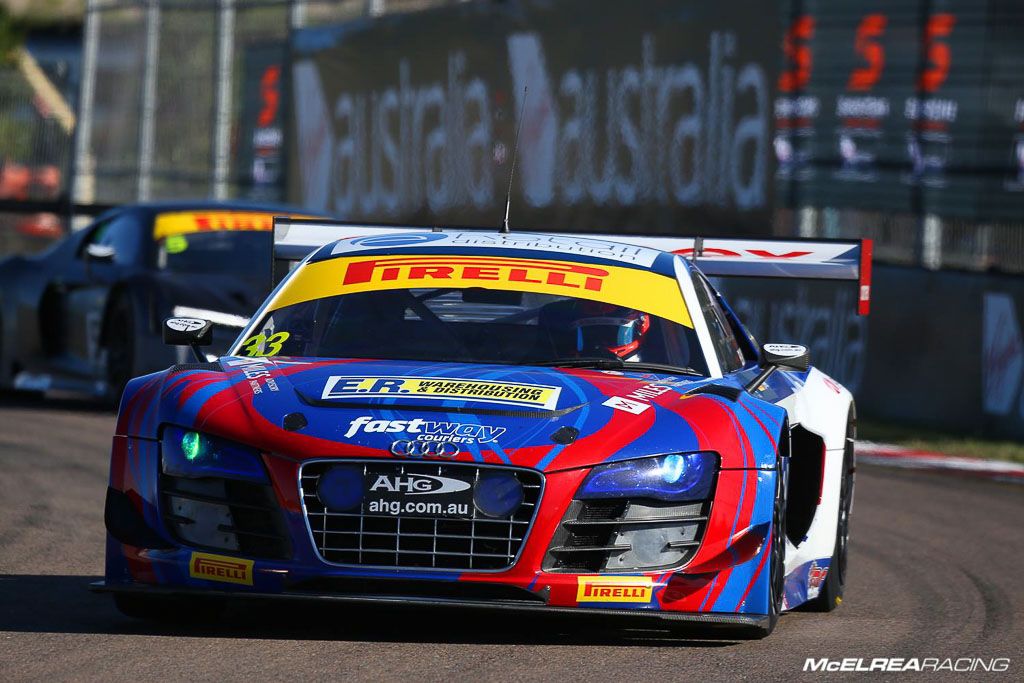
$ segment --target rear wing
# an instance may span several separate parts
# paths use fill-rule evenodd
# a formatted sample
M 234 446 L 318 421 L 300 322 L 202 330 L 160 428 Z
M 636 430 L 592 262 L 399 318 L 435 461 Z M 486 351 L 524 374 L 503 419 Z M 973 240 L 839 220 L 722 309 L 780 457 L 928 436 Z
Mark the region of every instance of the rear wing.
M 398 236 L 405 233 L 442 232 L 472 232 L 480 236 L 493 232 L 496 246 L 506 246 L 509 241 L 516 241 L 516 246 L 526 247 L 529 242 L 548 242 L 548 247 L 572 243 L 574 253 L 581 253 L 580 246 L 591 245 L 596 254 L 601 243 L 633 246 L 674 253 L 692 259 L 703 274 L 710 276 L 828 280 L 856 282 L 858 287 L 858 314 L 867 315 L 870 309 L 872 240 L 767 239 L 714 237 L 710 238 L 613 234 L 549 233 L 513 233 L 500 236 L 495 229 L 471 228 L 441 228 L 353 223 L 326 220 L 274 217 L 274 246 L 275 272 L 283 272 L 281 263 L 299 261 L 323 245 L 345 238 Z M 389 246 L 386 240 L 374 240 L 378 247 Z M 394 244 L 408 246 L 410 242 L 400 241 Z

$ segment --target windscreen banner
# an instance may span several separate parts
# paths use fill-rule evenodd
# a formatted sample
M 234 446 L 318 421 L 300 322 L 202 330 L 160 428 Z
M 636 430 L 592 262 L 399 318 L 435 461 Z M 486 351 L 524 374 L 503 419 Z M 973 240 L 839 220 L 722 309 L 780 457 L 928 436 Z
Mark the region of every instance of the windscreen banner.
M 541 229 L 682 232 L 708 229 L 752 234 L 770 223 L 774 167 L 771 137 L 783 18 L 776 4 L 745 0 L 711 3 L 700 0 L 636 0 L 628 3 L 593 0 L 538 1 L 472 3 L 294 32 L 292 47 L 293 114 L 289 133 L 288 196 L 291 202 L 347 219 L 429 224 L 498 225 L 503 217 L 517 125 L 522 125 L 512 191 L 511 225 Z

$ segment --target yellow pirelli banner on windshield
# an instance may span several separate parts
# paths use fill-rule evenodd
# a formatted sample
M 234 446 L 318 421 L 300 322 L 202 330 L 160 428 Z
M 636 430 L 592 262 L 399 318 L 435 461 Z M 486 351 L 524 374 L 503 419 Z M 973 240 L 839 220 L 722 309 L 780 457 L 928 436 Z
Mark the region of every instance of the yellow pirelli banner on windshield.
M 158 214 L 154 223 L 154 239 L 158 240 L 170 236 L 200 232 L 223 231 L 270 231 L 273 227 L 273 213 L 236 211 L 184 211 Z
M 372 256 L 341 257 L 307 264 L 298 270 L 275 296 L 268 308 L 274 310 L 311 300 L 337 295 L 391 289 L 444 287 L 460 289 L 476 287 L 491 289 L 577 297 L 640 310 L 689 327 L 693 326 L 677 281 L 673 278 L 642 269 L 554 260 L 482 256 L 406 255 L 378 255 Z

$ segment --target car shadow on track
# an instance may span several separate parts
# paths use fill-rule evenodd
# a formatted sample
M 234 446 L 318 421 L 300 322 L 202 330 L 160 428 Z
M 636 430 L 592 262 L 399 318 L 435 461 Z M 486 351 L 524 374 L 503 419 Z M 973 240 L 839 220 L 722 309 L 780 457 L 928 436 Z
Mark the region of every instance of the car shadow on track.
M 435 608 L 317 605 L 249 602 L 231 607 L 223 618 L 213 623 L 168 624 L 131 619 L 118 613 L 110 596 L 88 592 L 88 585 L 101 577 L 70 575 L 0 575 L 0 632 L 180 636 L 194 637 L 468 644 L 592 645 L 693 647 L 725 647 L 738 642 L 701 631 L 670 631 L 664 628 L 624 628 L 591 616 L 465 612 Z

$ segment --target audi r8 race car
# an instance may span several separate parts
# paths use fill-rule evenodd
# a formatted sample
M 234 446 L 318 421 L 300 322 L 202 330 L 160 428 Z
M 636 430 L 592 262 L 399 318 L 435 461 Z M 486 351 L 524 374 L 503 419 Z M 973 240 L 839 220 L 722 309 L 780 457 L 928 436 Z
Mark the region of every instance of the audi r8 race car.
M 854 478 L 854 405 L 849 391 L 810 365 L 806 348 L 788 343 L 758 346 L 705 275 L 812 277 L 859 281 L 862 313 L 868 307 L 870 243 L 739 241 L 405 229 L 285 220 L 276 225 L 276 257 L 294 265 L 222 359 L 182 364 L 130 381 L 122 399 L 113 445 L 105 519 L 108 532 L 105 580 L 93 588 L 112 593 L 126 615 L 155 617 L 248 597 L 581 612 L 721 627 L 746 635 L 766 636 L 786 609 L 833 610 L 843 595 Z M 198 348 L 208 338 L 208 322 L 186 317 L 167 320 L 166 340 Z
M 200 315 L 214 322 L 214 350 L 224 351 L 271 288 L 271 273 L 267 256 L 273 215 L 292 211 L 280 207 L 204 202 L 129 205 L 115 209 L 43 253 L 0 260 L 0 387 L 42 392 L 54 388 L 117 400 L 127 380 L 184 359 L 184 349 L 177 351 L 160 344 L 162 320 L 173 315 Z

